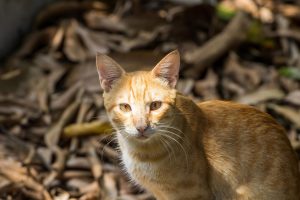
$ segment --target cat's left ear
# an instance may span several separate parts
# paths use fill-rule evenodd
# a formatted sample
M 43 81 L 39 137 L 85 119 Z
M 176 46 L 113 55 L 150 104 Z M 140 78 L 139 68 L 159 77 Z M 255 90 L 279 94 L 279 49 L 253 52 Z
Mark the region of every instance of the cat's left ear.
M 165 81 L 167 81 L 168 84 L 171 88 L 175 88 L 178 78 L 179 74 L 180 60 L 180 55 L 178 50 L 174 50 L 167 55 L 155 66 L 151 72 L 154 76 L 160 78 Z
M 110 57 L 103 54 L 97 53 L 96 58 L 96 64 L 100 82 L 101 87 L 103 88 L 105 92 L 109 92 L 115 82 L 120 79 L 125 72 L 123 68 L 116 62 L 111 58 Z

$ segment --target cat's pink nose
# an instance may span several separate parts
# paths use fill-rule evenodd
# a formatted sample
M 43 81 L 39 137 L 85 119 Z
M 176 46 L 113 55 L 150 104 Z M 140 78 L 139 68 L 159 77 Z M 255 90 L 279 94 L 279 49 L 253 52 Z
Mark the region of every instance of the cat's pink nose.
M 135 128 L 137 129 L 139 133 L 143 133 L 147 130 L 149 126 L 140 126 Z

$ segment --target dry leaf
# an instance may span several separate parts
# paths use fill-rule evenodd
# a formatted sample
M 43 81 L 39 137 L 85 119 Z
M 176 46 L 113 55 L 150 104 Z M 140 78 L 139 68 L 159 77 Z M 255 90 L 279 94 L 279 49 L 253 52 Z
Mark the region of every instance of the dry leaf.
M 68 137 L 83 136 L 91 134 L 110 134 L 112 129 L 112 128 L 109 122 L 95 121 L 93 121 L 93 122 L 77 124 L 70 125 L 64 128 L 63 132 L 64 136 Z

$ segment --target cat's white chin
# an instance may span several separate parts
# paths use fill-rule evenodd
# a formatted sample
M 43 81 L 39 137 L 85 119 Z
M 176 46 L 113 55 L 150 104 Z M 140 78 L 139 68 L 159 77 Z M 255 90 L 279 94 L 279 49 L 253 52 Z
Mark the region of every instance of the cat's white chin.
M 132 133 L 134 134 L 126 133 L 121 133 L 122 137 L 126 140 L 130 140 L 132 142 L 142 142 L 142 143 L 150 141 L 153 137 L 154 137 L 155 133 Z

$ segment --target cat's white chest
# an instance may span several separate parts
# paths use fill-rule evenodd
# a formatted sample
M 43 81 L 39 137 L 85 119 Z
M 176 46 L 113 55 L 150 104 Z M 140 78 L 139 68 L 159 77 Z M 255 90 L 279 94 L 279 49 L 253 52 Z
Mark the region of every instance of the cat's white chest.
M 127 153 L 123 153 L 122 155 L 122 159 L 125 167 L 127 171 L 132 176 L 135 178 L 136 177 L 140 174 L 145 174 L 153 173 L 153 167 L 150 163 L 144 162 L 139 162 L 134 159 L 129 155 Z
M 157 182 L 158 173 L 157 171 L 157 167 L 155 164 L 147 162 L 141 162 L 137 161 L 130 156 L 129 154 L 125 153 L 123 153 L 122 156 L 122 160 L 126 170 L 133 180 L 140 184 L 144 184 Z

